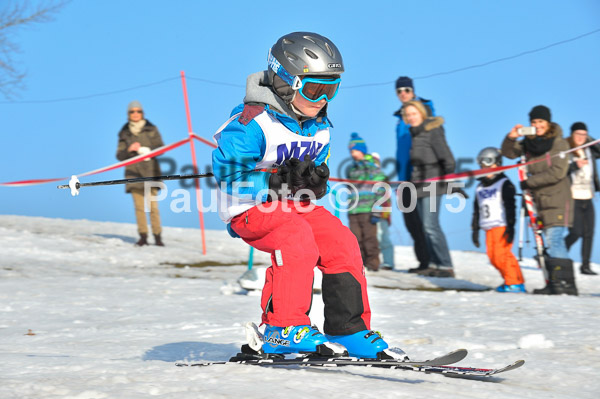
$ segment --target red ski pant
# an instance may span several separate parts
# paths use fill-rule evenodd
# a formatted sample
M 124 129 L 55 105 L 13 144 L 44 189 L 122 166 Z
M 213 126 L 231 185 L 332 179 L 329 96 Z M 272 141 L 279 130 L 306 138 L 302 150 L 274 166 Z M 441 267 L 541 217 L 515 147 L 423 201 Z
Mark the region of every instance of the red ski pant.
M 486 231 L 486 240 L 487 252 L 489 259 L 492 264 L 500 273 L 504 279 L 506 285 L 521 284 L 525 282 L 518 262 L 512 251 L 512 243 L 508 243 L 505 237 L 503 236 L 506 228 L 502 226 L 500 227 L 496 227 Z
M 261 302 L 263 313 L 262 322 L 275 326 L 310 325 L 309 313 L 311 305 L 314 274 L 314 266 L 319 267 L 323 274 L 322 294 L 324 303 L 324 332 L 333 335 L 346 335 L 370 328 L 370 312 L 363 266 L 360 250 L 356 238 L 341 221 L 324 208 L 308 202 L 301 203 L 283 200 L 263 204 L 252 208 L 234 218 L 230 226 L 247 243 L 257 249 L 271 254 L 272 265 L 267 269 Z

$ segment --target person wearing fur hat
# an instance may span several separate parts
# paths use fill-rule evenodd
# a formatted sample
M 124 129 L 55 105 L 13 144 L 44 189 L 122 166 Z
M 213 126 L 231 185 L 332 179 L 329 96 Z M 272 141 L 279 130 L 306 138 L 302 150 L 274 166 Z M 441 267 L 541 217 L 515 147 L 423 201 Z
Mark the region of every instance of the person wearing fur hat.
M 520 183 L 521 189 L 530 191 L 537 209 L 538 221 L 542 223 L 545 240 L 547 257 L 545 263 L 550 284 L 543 288 L 534 290 L 534 294 L 562 294 L 577 295 L 572 261 L 569 257 L 565 243 L 565 234 L 568 228 L 572 226 L 573 220 L 573 203 L 568 175 L 569 166 L 567 157 L 558 156 L 561 152 L 569 150 L 569 146 L 563 135 L 561 127 L 556 123 L 552 121 L 550 109 L 542 104 L 532 108 L 529 114 L 530 123 L 535 129 L 535 135 L 529 135 L 519 140 L 520 136 L 519 130 L 524 126 L 520 124 L 515 125 L 504 139 L 501 148 L 502 155 L 510 159 L 518 158 L 524 155 L 527 162 L 538 161 L 527 166 L 528 178 Z
M 600 156 L 600 143 L 576 151 L 570 154 L 569 165 L 569 176 L 571 180 L 571 191 L 574 201 L 574 217 L 573 226 L 569 229 L 569 233 L 565 239 L 567 250 L 580 238 L 582 238 L 581 252 L 582 260 L 580 270 L 582 274 L 597 275 L 590 267 L 590 262 L 595 224 L 595 212 L 593 202 L 595 192 L 600 192 L 600 182 L 596 166 L 596 161 Z M 588 135 L 588 128 L 584 122 L 576 122 L 571 127 L 571 134 L 567 141 L 572 149 L 595 140 Z
M 421 183 L 427 179 L 455 172 L 455 160 L 445 138 L 444 121 L 442 117 L 429 117 L 424 105 L 418 101 L 408 101 L 403 108 L 403 118 L 410 127 L 410 131 L 412 138 L 412 147 L 410 153 L 412 169 L 410 181 L 415 183 L 417 198 L 417 209 L 423 224 L 427 246 L 431 259 L 430 265 L 425 269 L 417 271 L 418 274 L 435 277 L 454 277 L 453 265 L 445 236 L 440 226 L 439 219 L 441 196 L 447 194 L 448 186 L 445 182 L 431 183 Z
M 145 118 L 142 104 L 135 100 L 129 103 L 127 110 L 128 120 L 119 133 L 118 147 L 116 155 L 117 159 L 121 161 L 149 152 L 164 145 L 158 128 Z M 140 238 L 135 245 L 140 246 L 148 245 L 148 227 L 144 196 L 144 183 L 126 183 L 126 193 L 132 193 L 138 230 Z M 159 164 L 155 158 L 149 158 L 125 167 L 125 178 L 153 177 L 161 175 Z M 164 246 L 161 236 L 162 229 L 157 201 L 150 201 L 150 222 L 156 245 Z M 158 193 L 158 187 L 151 187 L 151 196 L 156 197 Z
M 381 218 L 381 209 L 374 209 L 376 202 L 381 197 L 381 193 L 375 191 L 372 183 L 353 183 L 355 190 L 351 188 L 348 200 L 351 207 L 348 211 L 350 229 L 357 239 L 365 267 L 372 271 L 378 271 L 380 264 L 380 249 L 377 234 L 377 224 Z M 367 151 L 366 143 L 355 131 L 351 136 L 348 148 L 353 159 L 353 163 L 348 170 L 347 178 L 354 181 L 385 181 L 385 176 L 373 158 Z

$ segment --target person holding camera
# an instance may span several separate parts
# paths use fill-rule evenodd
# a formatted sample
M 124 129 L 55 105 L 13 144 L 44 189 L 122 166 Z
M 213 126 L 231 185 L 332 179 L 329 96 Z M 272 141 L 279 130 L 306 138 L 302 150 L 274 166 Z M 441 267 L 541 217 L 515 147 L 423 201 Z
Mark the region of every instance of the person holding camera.
M 524 154 L 526 162 L 535 161 L 527 167 L 529 176 L 519 184 L 521 189 L 530 191 L 537 209 L 537 217 L 542 226 L 547 245 L 545 263 L 548 273 L 549 284 L 542 289 L 535 289 L 533 294 L 562 294 L 577 295 L 572 259 L 569 258 L 565 240 L 566 229 L 572 226 L 573 218 L 573 203 L 568 175 L 568 158 L 559 156 L 560 153 L 568 150 L 569 146 L 563 135 L 561 127 L 556 123 L 552 122 L 550 109 L 542 104 L 532 108 L 529 114 L 531 126 L 527 128 L 520 124 L 514 126 L 503 141 L 501 149 L 503 155 L 510 159 L 518 158 Z
M 442 117 L 430 117 L 424 105 L 418 101 L 408 101 L 403 108 L 403 115 L 405 122 L 409 125 L 412 138 L 412 147 L 410 153 L 412 169 L 410 181 L 415 183 L 417 198 L 417 210 L 423 224 L 427 248 L 431 257 L 431 262 L 435 265 L 417 271 L 418 274 L 433 277 L 454 277 L 453 266 L 446 239 L 439 222 L 439 215 L 442 195 L 447 194 L 448 184 L 443 182 L 431 183 L 422 183 L 427 179 L 453 173 L 455 168 L 455 160 L 445 138 L 444 121 Z
M 580 270 L 582 274 L 597 275 L 590 267 L 590 261 L 595 224 L 595 212 L 593 202 L 595 192 L 600 190 L 600 183 L 596 166 L 596 160 L 600 155 L 600 144 L 579 149 L 570 154 L 569 175 L 571 179 L 571 192 L 575 203 L 574 216 L 574 222 L 565 240 L 568 249 L 580 238 L 582 238 L 581 252 L 582 260 Z M 587 126 L 582 122 L 576 122 L 571 127 L 571 134 L 568 141 L 571 148 L 579 147 L 594 140 L 588 136 Z

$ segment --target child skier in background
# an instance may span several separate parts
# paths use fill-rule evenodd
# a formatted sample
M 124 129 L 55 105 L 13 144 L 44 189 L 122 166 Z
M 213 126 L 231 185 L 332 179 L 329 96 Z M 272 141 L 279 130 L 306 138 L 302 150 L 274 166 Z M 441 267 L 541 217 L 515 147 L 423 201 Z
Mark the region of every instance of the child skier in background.
M 475 246 L 479 247 L 479 228 L 486 230 L 486 241 L 487 253 L 491 263 L 500 272 L 505 283 L 496 288 L 497 292 L 525 293 L 524 279 L 518 262 L 512 251 L 512 244 L 514 237 L 515 211 L 515 187 L 503 173 L 488 175 L 479 179 L 480 181 L 476 189 L 472 222 L 472 239 Z M 497 148 L 487 147 L 480 151 L 477 161 L 481 168 L 491 168 L 501 165 L 501 153 Z
M 380 250 L 377 235 L 377 224 L 381 219 L 381 209 L 375 209 L 375 205 L 381 195 L 375 188 L 373 183 L 353 183 L 355 190 L 351 188 L 348 200 L 350 207 L 348 214 L 350 229 L 357 239 L 360 249 L 363 262 L 367 270 L 378 271 L 380 264 Z M 354 161 L 348 170 L 347 178 L 356 181 L 383 181 L 385 177 L 371 155 L 367 151 L 366 143 L 355 131 L 351 136 L 349 147 L 350 153 Z
M 371 330 L 370 323 L 371 314 L 363 265 L 358 244 L 350 230 L 322 206 L 317 206 L 310 200 L 322 198 L 328 191 L 329 170 L 326 163 L 329 157 L 330 123 L 326 113 L 328 103 L 336 96 L 344 66 L 340 52 L 330 40 L 316 33 L 296 32 L 281 37 L 268 52 L 268 69 L 248 76 L 244 102 L 233 110 L 231 118 L 213 136 L 219 147 L 213 151 L 213 172 L 218 183 L 219 214 L 233 236 L 238 236 L 254 248 L 271 254 L 272 266 L 267 269 L 261 302 L 262 322 L 265 326 L 262 343 L 251 346 L 259 355 L 315 352 L 323 354 L 343 354 L 345 348 L 351 356 L 366 358 L 405 358 L 400 354 L 390 349 L 379 333 Z M 324 335 L 309 321 L 315 265 L 323 272 L 322 295 L 324 303 Z

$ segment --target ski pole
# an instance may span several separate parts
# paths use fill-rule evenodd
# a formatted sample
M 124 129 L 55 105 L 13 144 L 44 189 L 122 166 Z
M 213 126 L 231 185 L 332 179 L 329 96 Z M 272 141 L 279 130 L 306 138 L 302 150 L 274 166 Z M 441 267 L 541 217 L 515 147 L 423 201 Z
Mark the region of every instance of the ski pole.
M 522 254 L 524 239 L 524 223 L 525 209 L 522 202 L 522 205 L 520 211 L 519 233 L 519 239 L 518 256 L 518 260 L 522 262 Z
M 169 175 L 145 177 L 124 179 L 81 183 L 74 174 L 67 185 L 58 185 L 57 189 L 71 189 L 71 194 L 74 196 L 79 194 L 79 188 L 84 187 L 106 185 L 115 185 L 139 182 L 154 181 L 173 180 L 196 179 L 200 178 L 213 177 L 214 173 L 206 173 L 202 174 L 178 175 Z

